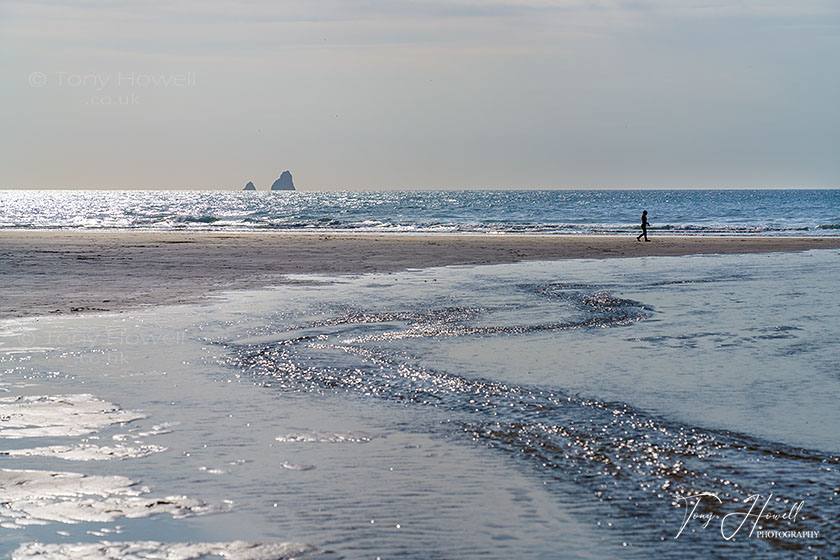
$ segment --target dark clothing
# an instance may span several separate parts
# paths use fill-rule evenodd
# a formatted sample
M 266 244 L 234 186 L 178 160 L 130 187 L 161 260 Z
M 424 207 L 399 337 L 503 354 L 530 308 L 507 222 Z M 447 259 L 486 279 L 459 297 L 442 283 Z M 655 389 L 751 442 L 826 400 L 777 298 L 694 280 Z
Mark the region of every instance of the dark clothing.
M 646 213 L 643 213 L 641 221 L 641 225 L 642 233 L 637 237 L 637 241 L 640 241 L 643 236 L 645 241 L 649 241 L 647 235 L 647 228 L 650 224 L 647 221 L 647 217 Z

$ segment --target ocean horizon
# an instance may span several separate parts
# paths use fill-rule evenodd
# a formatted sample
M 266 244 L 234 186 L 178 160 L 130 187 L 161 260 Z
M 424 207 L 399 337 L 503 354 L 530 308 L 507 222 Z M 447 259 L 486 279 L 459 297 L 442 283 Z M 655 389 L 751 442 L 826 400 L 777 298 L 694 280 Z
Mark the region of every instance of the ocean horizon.
M 840 75 L 840 2 L 553 0 L 145 2 L 3 0 L 0 13 L 4 114 L 0 166 L 0 560 L 839 560 L 840 554 Z
M 434 190 L 412 191 L 196 191 L 0 190 L 0 230 L 91 230 L 288 231 L 399 233 L 458 233 L 607 235 L 625 235 L 638 230 L 642 209 L 649 210 L 650 232 L 669 235 L 840 236 L 840 189 L 705 189 L 629 190 Z

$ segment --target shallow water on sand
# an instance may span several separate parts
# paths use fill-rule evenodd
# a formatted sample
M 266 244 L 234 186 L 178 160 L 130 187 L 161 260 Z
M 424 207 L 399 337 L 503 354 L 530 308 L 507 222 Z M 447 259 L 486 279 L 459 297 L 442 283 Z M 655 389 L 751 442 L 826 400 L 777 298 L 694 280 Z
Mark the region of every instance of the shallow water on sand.
M 840 551 L 838 508 L 840 482 L 837 341 L 840 334 L 840 252 L 556 262 L 436 269 L 342 279 L 316 278 L 271 290 L 233 293 L 211 304 L 103 316 L 6 322 L 0 341 L 6 396 L 90 393 L 62 405 L 114 416 L 93 426 L 86 415 L 47 434 L 0 435 L 2 469 L 82 473 L 93 490 L 51 497 L 34 506 L 23 497 L 6 505 L 1 551 L 35 555 L 21 544 L 114 541 L 297 543 L 305 554 L 346 558 L 429 557 L 610 558 L 664 556 L 830 557 Z M 49 423 L 35 408 L 10 399 L 0 410 L 26 429 Z M 99 522 L 89 520 L 99 499 L 125 513 Z M 701 492 L 697 519 L 683 520 Z M 756 515 L 768 499 L 763 518 L 751 534 Z

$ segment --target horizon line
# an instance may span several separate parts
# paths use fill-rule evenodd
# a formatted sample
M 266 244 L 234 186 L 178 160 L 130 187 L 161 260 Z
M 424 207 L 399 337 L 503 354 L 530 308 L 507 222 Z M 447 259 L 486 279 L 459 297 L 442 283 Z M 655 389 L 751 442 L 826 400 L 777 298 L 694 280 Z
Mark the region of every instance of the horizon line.
M 406 187 L 384 188 L 332 187 L 297 187 L 293 190 L 283 191 L 273 191 L 269 188 L 246 191 L 240 187 L 229 188 L 225 187 L 84 187 L 0 187 L 0 191 L 92 191 L 115 192 L 138 191 L 229 192 L 347 192 L 399 192 L 422 191 L 623 191 L 675 191 L 679 190 L 694 191 L 749 190 L 757 191 L 762 190 L 840 190 L 840 185 L 835 186 L 725 186 L 705 187 L 683 186 L 663 187 L 619 186 L 529 187 Z

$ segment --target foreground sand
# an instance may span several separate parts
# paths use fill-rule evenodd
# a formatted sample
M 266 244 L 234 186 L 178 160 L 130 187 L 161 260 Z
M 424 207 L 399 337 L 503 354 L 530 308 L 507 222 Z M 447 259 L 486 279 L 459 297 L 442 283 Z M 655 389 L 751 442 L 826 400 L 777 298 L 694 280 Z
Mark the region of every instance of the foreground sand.
M 506 263 L 527 260 L 687 255 L 692 254 L 797 251 L 819 248 L 840 248 L 840 238 L 740 238 L 656 237 L 649 243 L 637 243 L 633 237 L 444 235 L 395 234 L 373 235 L 341 234 L 133 232 L 28 232 L 12 231 L 0 233 L 0 318 L 92 311 L 108 311 L 149 305 L 194 302 L 215 291 L 255 287 L 284 283 L 283 274 L 308 273 L 345 274 L 394 271 L 432 266 Z

